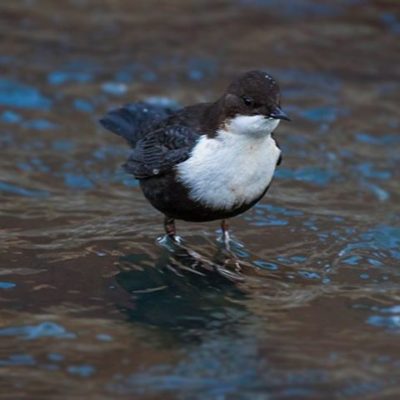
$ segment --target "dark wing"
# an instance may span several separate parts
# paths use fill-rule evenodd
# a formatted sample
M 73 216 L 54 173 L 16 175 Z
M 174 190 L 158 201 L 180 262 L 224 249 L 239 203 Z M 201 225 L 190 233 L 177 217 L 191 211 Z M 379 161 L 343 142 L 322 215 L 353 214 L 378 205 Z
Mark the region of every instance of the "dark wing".
M 143 102 L 128 104 L 120 108 L 112 110 L 99 120 L 102 126 L 116 134 L 126 139 L 132 147 L 135 147 L 136 143 L 145 136 L 148 132 L 153 130 L 159 123 L 172 115 L 176 112 L 176 107 L 172 102 L 171 105 L 155 104 Z
M 196 132 L 193 128 L 179 125 L 169 125 L 155 130 L 147 134 L 137 142 L 135 148 L 127 161 L 124 165 L 125 170 L 133 175 L 138 179 L 143 179 L 162 175 L 169 172 L 175 165 L 186 160 L 189 156 L 192 149 L 200 137 L 200 133 Z
M 210 103 L 203 103 L 179 109 L 168 106 L 151 104 L 144 102 L 139 102 L 124 106 L 118 109 L 108 112 L 100 121 L 105 128 L 125 138 L 134 149 L 124 166 L 125 170 L 139 179 L 143 179 L 161 175 L 169 172 L 177 164 L 184 161 L 188 158 L 193 147 L 201 135 L 206 133 L 202 127 L 202 122 Z

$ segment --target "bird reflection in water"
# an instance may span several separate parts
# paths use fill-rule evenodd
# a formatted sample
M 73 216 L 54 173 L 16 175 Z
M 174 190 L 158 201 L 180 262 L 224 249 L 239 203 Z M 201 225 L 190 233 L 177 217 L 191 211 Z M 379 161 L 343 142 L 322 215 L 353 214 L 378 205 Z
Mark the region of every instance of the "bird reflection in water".
M 129 293 L 129 298 L 122 305 L 120 300 L 119 309 L 128 316 L 129 320 L 179 333 L 184 337 L 193 339 L 199 335 L 202 331 L 231 330 L 233 325 L 239 324 L 248 313 L 244 305 L 247 295 L 237 284 L 243 279 L 240 273 L 230 270 L 225 255 L 220 250 L 212 260 L 208 260 L 192 250 L 180 245 L 168 242 L 163 244 L 162 252 L 154 266 L 149 266 L 150 256 L 142 254 L 130 255 L 121 258 L 121 271 L 114 277 L 118 288 Z

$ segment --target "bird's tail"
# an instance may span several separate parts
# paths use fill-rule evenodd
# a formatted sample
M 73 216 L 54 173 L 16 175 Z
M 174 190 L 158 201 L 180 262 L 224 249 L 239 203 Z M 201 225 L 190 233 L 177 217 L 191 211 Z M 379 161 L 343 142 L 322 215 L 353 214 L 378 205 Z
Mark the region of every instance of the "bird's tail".
M 99 122 L 105 128 L 127 140 L 130 145 L 134 148 L 138 140 L 139 140 L 162 120 L 168 117 L 173 112 L 176 107 L 169 105 L 147 103 L 145 102 L 126 104 L 125 106 L 110 111 L 101 118 Z

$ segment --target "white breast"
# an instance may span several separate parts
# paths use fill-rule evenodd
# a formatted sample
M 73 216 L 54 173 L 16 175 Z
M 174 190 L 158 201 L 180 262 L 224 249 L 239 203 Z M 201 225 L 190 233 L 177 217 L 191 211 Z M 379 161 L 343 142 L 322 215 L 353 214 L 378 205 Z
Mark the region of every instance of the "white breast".
M 215 138 L 209 138 L 204 134 L 193 149 L 190 158 L 177 166 L 177 177 L 189 190 L 189 194 L 192 199 L 212 208 L 217 209 L 228 209 L 254 200 L 262 194 L 271 181 L 279 157 L 280 151 L 270 133 L 278 125 L 278 121 L 267 120 L 263 117 L 259 116 L 246 117 L 242 116 L 234 119 L 225 130 L 220 130 Z

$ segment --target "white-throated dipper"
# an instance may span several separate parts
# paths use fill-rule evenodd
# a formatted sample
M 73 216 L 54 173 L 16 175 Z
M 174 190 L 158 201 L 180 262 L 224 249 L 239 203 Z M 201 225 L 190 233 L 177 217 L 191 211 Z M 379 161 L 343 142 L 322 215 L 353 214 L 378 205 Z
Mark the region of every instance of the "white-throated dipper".
M 197 222 L 220 220 L 225 242 L 228 238 L 226 219 L 243 213 L 260 200 L 269 188 L 275 169 L 281 160 L 281 152 L 272 134 L 281 120 L 290 120 L 281 108 L 279 86 L 269 74 L 261 71 L 249 71 L 235 78 L 220 98 L 214 102 L 197 104 L 177 110 L 144 102 L 133 103 L 107 113 L 100 121 L 104 127 L 126 139 L 134 149 L 123 168 L 137 178 L 145 196 L 154 207 L 165 215 L 165 232 L 175 240 L 175 219 Z

